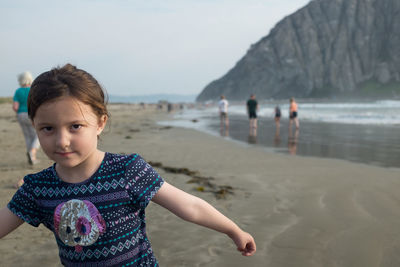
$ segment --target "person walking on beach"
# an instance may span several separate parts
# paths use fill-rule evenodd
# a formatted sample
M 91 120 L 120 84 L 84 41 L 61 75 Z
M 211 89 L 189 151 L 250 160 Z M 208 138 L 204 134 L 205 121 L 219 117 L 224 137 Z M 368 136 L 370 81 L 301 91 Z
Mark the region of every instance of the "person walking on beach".
M 36 131 L 43 150 L 50 159 L 54 161 L 53 165 L 39 172 L 24 177 L 25 182 L 12 198 L 6 207 L 0 210 L 0 239 L 26 222 L 36 227 L 41 223 L 54 233 L 59 250 L 59 256 L 62 264 L 68 266 L 158 266 L 146 233 L 145 207 L 152 201 L 169 210 L 180 218 L 209 228 L 225 234 L 233 240 L 242 255 L 251 256 L 256 252 L 256 245 L 252 236 L 247 233 L 205 201 L 181 190 L 169 184 L 138 154 L 123 155 L 100 151 L 97 147 L 99 137 L 106 125 L 109 115 L 106 104 L 105 93 L 95 78 L 85 71 L 68 64 L 43 73 L 33 82 L 28 99 L 28 113 Z
M 276 127 L 277 128 L 281 127 L 280 126 L 281 111 L 279 105 L 277 105 L 274 110 L 274 116 Z
M 299 129 L 298 112 L 298 106 L 294 98 L 290 98 L 289 116 L 289 131 L 291 131 L 292 125 L 294 121 L 296 126 L 297 131 Z
M 28 96 L 30 89 L 31 84 L 33 79 L 31 73 L 26 71 L 18 75 L 18 80 L 20 87 L 15 92 L 13 99 L 12 109 L 16 112 L 18 122 L 22 130 L 24 137 L 27 150 L 27 154 L 28 163 L 32 165 L 38 163 L 37 156 L 36 156 L 38 148 L 40 147 L 38 138 L 31 122 L 28 116 L 27 103 Z
M 220 100 L 218 103 L 219 112 L 220 120 L 220 125 L 221 135 L 223 131 L 224 128 L 226 132 L 227 133 L 229 126 L 228 109 L 229 103 L 226 99 L 224 95 L 222 95 L 220 96 Z
M 257 125 L 257 112 L 259 108 L 258 103 L 256 100 L 256 96 L 253 94 L 251 94 L 250 98 L 247 102 L 246 108 L 247 106 L 247 111 L 249 118 L 249 123 L 250 135 L 256 135 Z

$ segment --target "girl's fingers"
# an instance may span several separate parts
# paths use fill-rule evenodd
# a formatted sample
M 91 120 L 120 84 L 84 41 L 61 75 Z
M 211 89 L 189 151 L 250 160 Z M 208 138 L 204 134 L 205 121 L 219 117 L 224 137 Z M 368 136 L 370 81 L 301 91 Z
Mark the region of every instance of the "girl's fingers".
M 251 243 L 247 243 L 244 248 L 237 247 L 237 250 L 240 251 L 243 256 L 249 256 L 253 255 L 256 251 L 255 243 L 253 242 L 249 242 Z

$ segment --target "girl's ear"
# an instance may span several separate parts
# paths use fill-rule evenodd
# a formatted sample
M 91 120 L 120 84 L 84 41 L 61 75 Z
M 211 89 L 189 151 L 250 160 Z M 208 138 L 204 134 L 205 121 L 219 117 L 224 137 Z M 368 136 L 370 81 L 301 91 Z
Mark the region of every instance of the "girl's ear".
M 97 135 L 100 135 L 104 128 L 105 128 L 108 118 L 108 116 L 106 115 L 102 115 L 100 119 L 99 119 L 97 131 Z

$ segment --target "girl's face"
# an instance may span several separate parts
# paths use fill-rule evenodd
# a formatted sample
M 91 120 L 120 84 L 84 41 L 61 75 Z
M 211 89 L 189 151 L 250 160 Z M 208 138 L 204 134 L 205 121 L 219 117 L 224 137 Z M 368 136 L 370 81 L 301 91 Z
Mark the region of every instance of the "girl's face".
M 55 161 L 57 170 L 66 173 L 70 173 L 74 170 L 80 171 L 92 168 L 93 164 L 98 164 L 99 153 L 103 153 L 97 150 L 97 136 L 101 133 L 105 126 L 107 119 L 106 115 L 99 119 L 90 106 L 72 97 L 62 97 L 53 101 L 44 103 L 38 108 L 33 121 L 40 143 L 44 152 L 51 160 Z

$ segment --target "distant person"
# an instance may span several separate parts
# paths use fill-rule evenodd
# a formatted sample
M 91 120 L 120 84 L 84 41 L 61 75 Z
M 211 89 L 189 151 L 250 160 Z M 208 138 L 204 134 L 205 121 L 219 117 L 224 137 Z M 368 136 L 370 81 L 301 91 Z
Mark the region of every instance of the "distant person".
M 229 103 L 226 99 L 224 95 L 221 95 L 220 100 L 218 103 L 219 112 L 220 118 L 220 125 L 221 131 L 225 128 L 226 131 L 229 127 L 228 109 Z
M 294 123 L 295 121 L 296 129 L 299 129 L 298 112 L 298 107 L 297 102 L 296 104 L 294 97 L 290 98 L 289 116 L 289 130 L 291 130 L 292 125 L 293 121 Z
M 276 128 L 279 128 L 280 126 L 281 111 L 279 106 L 276 106 L 274 110 L 274 113 L 275 117 L 274 115 L 275 120 Z
M 172 103 L 168 103 L 167 106 L 167 110 L 168 112 L 172 112 L 173 108 L 173 107 Z
M 27 151 L 27 155 L 28 163 L 32 165 L 38 163 L 37 156 L 36 156 L 38 148 L 40 147 L 39 141 L 34 128 L 31 121 L 28 116 L 27 101 L 30 88 L 33 79 L 30 72 L 25 72 L 18 75 L 18 80 L 20 87 L 16 91 L 13 98 L 13 102 L 12 109 L 16 112 L 18 121 L 22 130 L 24 137 L 26 145 Z
M 259 109 L 258 103 L 256 100 L 256 96 L 253 94 L 251 94 L 250 98 L 247 102 L 247 112 L 249 117 L 249 121 L 250 135 L 256 135 L 257 123 L 257 115 L 258 107 Z

